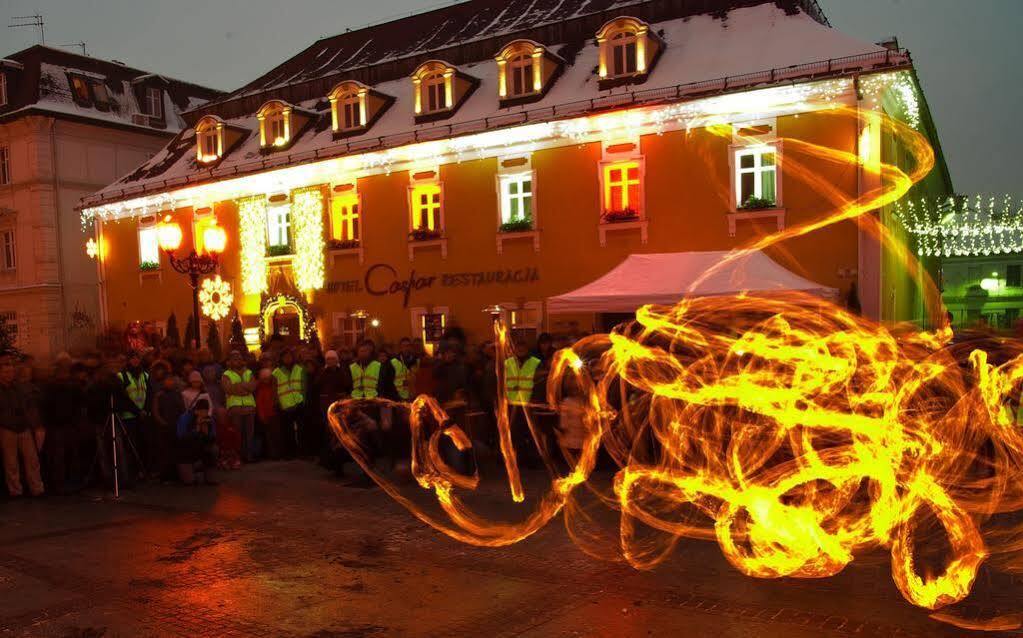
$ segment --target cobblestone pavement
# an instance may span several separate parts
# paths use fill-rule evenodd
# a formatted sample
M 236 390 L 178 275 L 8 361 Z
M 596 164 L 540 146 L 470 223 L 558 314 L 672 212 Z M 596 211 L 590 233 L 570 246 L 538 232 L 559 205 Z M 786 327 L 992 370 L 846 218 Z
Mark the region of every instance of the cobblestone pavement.
M 575 548 L 558 522 L 529 540 L 509 548 L 481 549 L 460 545 L 425 526 L 380 491 L 344 487 L 310 462 L 262 463 L 229 475 L 218 487 L 145 486 L 118 501 L 80 496 L 0 503 L 0 636 L 305 636 L 321 638 L 375 636 L 712 636 L 716 638 L 763 636 L 963 636 L 963 631 L 930 620 L 926 613 L 905 603 L 894 587 L 883 557 L 857 564 L 833 579 L 764 581 L 745 578 L 730 568 L 712 543 L 682 543 L 667 563 L 648 573 L 591 558 Z M 965 614 L 981 617 L 1023 608 L 1023 584 L 984 574 Z

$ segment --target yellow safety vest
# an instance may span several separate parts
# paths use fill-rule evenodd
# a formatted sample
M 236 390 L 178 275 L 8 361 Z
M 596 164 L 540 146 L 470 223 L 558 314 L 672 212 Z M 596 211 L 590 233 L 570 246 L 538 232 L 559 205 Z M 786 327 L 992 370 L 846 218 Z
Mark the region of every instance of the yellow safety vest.
M 148 373 L 144 372 L 137 378 L 132 377 L 130 372 L 125 371 L 118 374 L 121 381 L 125 386 L 126 393 L 130 399 L 140 411 L 145 408 L 145 404 L 148 386 Z M 122 412 L 122 418 L 133 418 L 136 416 L 130 412 Z
M 364 369 L 357 363 L 351 363 L 350 368 L 353 384 L 352 399 L 375 399 L 378 395 L 378 383 L 381 366 L 379 361 L 373 361 Z
M 252 394 L 240 395 L 226 394 L 226 407 L 229 409 L 237 407 L 256 407 L 256 402 Z M 252 374 L 251 370 L 245 369 L 242 376 L 232 370 L 225 371 L 224 376 L 233 384 L 252 382 Z
M 302 367 L 296 364 L 292 366 L 290 374 L 280 367 L 274 370 L 273 374 L 277 381 L 277 388 L 279 401 L 282 409 L 287 410 L 296 406 L 300 405 L 304 402 L 303 387 L 303 379 L 304 371 Z
M 529 357 L 520 368 L 518 361 L 515 357 L 510 357 L 505 362 L 505 387 L 506 395 L 510 404 L 523 406 L 529 404 L 533 391 L 535 374 L 541 363 L 537 357 Z
M 399 397 L 403 400 L 409 400 L 410 394 L 408 381 L 410 370 L 400 359 L 395 358 L 391 360 L 391 364 L 394 369 L 395 375 L 394 383 Z

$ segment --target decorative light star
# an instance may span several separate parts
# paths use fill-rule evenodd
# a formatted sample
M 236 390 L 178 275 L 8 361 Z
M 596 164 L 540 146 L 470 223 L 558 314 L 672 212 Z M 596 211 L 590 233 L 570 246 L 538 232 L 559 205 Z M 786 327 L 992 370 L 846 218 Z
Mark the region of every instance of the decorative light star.
M 217 321 L 224 318 L 229 314 L 233 300 L 230 284 L 218 276 L 206 279 L 202 282 L 199 293 L 199 299 L 203 313 L 212 320 Z

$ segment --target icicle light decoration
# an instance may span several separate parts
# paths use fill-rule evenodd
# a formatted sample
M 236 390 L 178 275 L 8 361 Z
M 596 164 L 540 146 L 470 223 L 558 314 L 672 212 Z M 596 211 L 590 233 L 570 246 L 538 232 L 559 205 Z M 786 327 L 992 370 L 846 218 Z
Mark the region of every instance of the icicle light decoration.
M 240 227 L 239 234 L 242 288 L 244 293 L 248 295 L 261 294 L 267 290 L 267 278 L 265 262 L 266 252 L 267 199 L 263 196 L 256 196 L 237 200 Z
M 291 222 L 294 233 L 295 255 L 292 264 L 296 285 L 299 290 L 305 291 L 321 289 L 324 285 L 325 278 L 324 199 L 322 190 L 316 187 L 297 191 L 293 195 L 291 209 Z
M 891 72 L 863 76 L 860 80 L 860 85 L 863 95 L 875 105 L 880 105 L 888 93 L 899 111 L 892 115 L 900 117 L 910 126 L 919 131 L 922 122 L 921 105 L 916 84 L 910 72 L 906 71 Z
M 910 234 L 917 238 L 917 251 L 919 255 L 944 257 L 959 256 L 985 256 L 1023 252 L 1023 204 L 1007 195 L 1003 197 L 983 197 L 978 195 L 973 197 L 958 196 L 942 200 L 903 201 L 895 207 L 895 214 Z

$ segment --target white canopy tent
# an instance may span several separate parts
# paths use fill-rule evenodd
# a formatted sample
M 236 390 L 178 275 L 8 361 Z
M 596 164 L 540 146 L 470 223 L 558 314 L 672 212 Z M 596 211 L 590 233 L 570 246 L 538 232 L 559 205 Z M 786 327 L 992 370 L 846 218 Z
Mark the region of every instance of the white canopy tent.
M 749 252 L 723 267 L 713 271 L 731 253 L 727 251 L 666 253 L 631 255 L 604 276 L 574 291 L 548 299 L 548 314 L 578 313 L 630 313 L 647 304 L 674 305 L 686 296 L 716 296 L 748 292 L 755 293 L 789 291 L 801 291 L 832 299 L 837 297 L 837 290 L 806 279 L 788 270 L 760 251 Z

